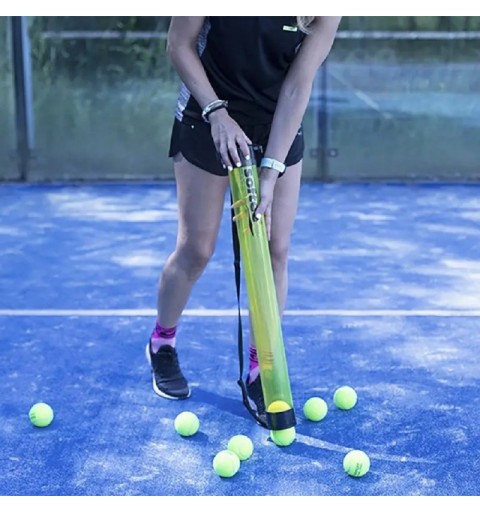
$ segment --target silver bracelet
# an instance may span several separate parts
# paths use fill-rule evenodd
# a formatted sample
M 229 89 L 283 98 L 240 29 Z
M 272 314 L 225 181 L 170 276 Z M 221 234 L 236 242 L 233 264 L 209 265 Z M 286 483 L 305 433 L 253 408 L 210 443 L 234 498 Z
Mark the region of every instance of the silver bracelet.
M 206 105 L 203 110 L 201 115 L 203 120 L 208 123 L 209 121 L 208 116 L 213 112 L 222 108 L 227 108 L 229 103 L 225 100 L 215 99 Z
M 285 164 L 279 161 L 272 158 L 264 157 L 261 161 L 260 167 L 269 168 L 277 171 L 280 175 L 284 173 L 286 168 Z

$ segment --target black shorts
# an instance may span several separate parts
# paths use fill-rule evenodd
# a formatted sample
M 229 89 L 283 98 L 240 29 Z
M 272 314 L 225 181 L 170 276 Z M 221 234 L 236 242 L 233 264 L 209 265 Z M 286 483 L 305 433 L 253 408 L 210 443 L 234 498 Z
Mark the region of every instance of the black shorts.
M 175 117 L 171 138 L 169 156 L 173 157 L 180 153 L 192 164 L 206 171 L 219 176 L 228 176 L 228 170 L 224 168 L 215 147 L 211 134 L 211 128 L 209 124 L 189 116 L 184 116 L 181 122 Z M 261 124 L 259 125 L 242 125 L 241 128 L 254 144 L 259 148 L 255 153 L 258 167 L 267 144 L 272 124 Z M 304 151 L 303 127 L 300 129 L 295 138 L 285 161 L 287 167 L 295 164 L 302 160 Z

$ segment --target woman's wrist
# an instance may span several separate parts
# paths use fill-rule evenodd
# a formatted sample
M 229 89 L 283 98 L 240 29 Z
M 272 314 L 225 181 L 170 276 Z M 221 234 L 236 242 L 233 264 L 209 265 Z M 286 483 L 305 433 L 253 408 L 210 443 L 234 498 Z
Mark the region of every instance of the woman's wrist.
M 262 180 L 270 181 L 275 181 L 279 178 L 280 174 L 279 172 L 273 169 L 266 167 L 260 167 L 261 171 L 260 176 Z
M 229 115 L 228 112 L 226 108 L 222 108 L 214 111 L 210 113 L 208 117 L 208 121 L 210 124 L 214 124 L 214 123 L 226 118 L 230 116 Z

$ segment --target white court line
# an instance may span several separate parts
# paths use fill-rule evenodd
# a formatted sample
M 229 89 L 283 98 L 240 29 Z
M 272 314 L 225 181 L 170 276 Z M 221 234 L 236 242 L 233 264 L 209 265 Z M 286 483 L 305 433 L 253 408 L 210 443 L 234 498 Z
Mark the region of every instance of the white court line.
M 284 312 L 284 316 L 324 317 L 328 316 L 333 317 L 480 317 L 480 310 L 458 310 L 454 309 L 444 310 L 437 309 L 415 310 L 395 309 L 375 310 L 322 309 L 291 309 Z M 78 317 L 150 317 L 156 315 L 156 309 L 0 309 L 0 316 L 7 317 L 69 317 L 73 316 Z M 207 317 L 234 317 L 238 315 L 238 309 L 185 309 L 182 316 Z M 248 313 L 246 309 L 241 309 L 242 315 L 246 316 Z
M 302 435 L 297 433 L 296 436 L 297 441 L 312 447 L 343 453 L 346 453 L 354 449 L 332 443 L 308 436 Z M 396 462 L 411 462 L 420 463 L 435 464 L 435 461 L 428 459 L 406 456 L 401 456 L 389 455 L 378 453 L 367 452 L 370 459 L 373 459 Z

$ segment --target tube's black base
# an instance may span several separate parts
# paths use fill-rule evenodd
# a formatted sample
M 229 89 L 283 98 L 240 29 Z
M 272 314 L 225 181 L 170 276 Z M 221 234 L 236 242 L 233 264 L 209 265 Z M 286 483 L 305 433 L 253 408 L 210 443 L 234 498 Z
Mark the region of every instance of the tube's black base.
M 288 409 L 287 411 L 279 412 L 272 413 L 266 412 L 266 417 L 269 430 L 284 430 L 296 426 L 296 419 L 295 414 L 293 409 Z

